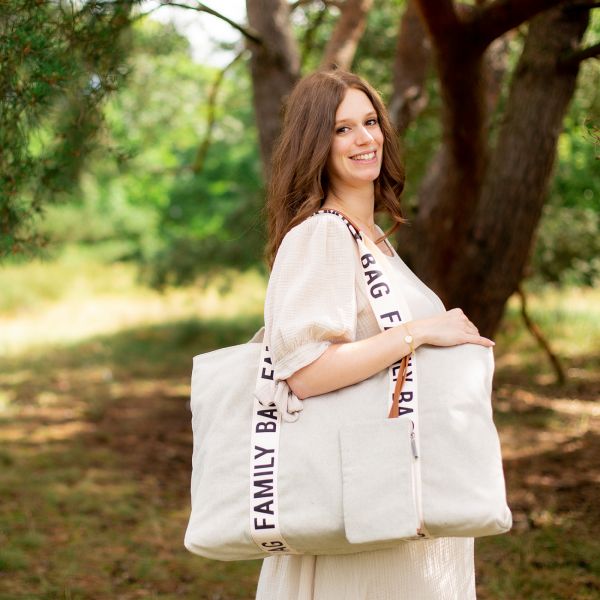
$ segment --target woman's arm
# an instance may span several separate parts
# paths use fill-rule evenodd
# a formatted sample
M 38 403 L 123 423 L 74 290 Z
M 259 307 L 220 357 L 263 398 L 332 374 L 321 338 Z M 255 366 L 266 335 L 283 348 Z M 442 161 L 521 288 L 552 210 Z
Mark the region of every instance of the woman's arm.
M 409 332 L 412 336 L 414 348 L 424 344 L 443 346 L 451 346 L 466 343 L 473 343 L 492 347 L 495 342 L 479 335 L 477 328 L 471 323 L 462 310 L 457 308 L 427 319 L 415 320 L 365 339 L 354 342 L 332 344 L 318 359 L 296 372 L 286 380 L 288 385 L 298 398 L 303 399 L 328 392 L 357 383 L 388 367 L 410 352 L 410 347 L 403 339 Z

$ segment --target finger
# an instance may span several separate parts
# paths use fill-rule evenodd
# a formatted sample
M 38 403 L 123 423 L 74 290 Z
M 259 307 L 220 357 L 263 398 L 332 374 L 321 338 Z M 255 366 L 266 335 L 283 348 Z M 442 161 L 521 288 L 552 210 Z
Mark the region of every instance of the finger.
M 470 334 L 468 338 L 467 342 L 485 346 L 488 347 L 493 347 L 496 343 L 492 340 L 483 336 Z

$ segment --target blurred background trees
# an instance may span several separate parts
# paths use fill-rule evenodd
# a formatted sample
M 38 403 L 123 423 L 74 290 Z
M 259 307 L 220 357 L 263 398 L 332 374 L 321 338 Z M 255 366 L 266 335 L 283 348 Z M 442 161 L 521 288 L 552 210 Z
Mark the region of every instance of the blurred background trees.
M 189 377 L 192 355 L 248 340 L 262 322 L 266 270 L 263 265 L 265 160 L 278 129 L 281 101 L 297 77 L 333 62 L 364 75 L 383 94 L 401 138 L 409 179 L 401 202 L 412 225 L 401 229 L 396 241 L 403 258 L 450 303 L 462 304 L 483 328 L 494 329 L 511 288 L 525 289 L 532 323 L 522 318 L 523 295 L 512 295 L 495 338 L 494 416 L 500 431 L 514 530 L 476 541 L 477 595 L 481 600 L 590 599 L 600 597 L 600 528 L 597 497 L 600 450 L 600 133 L 599 7 L 590 0 L 466 0 L 462 4 L 441 0 L 246 0 L 249 14 L 228 12 L 238 0 L 204 3 L 193 0 L 2 0 L 0 8 L 0 526 L 0 598 L 206 598 L 253 598 L 260 564 L 205 561 L 184 551 L 182 541 L 188 514 L 191 435 L 189 424 Z M 160 15 L 196 15 L 201 10 L 208 28 L 202 41 Z M 540 359 L 540 329 L 562 360 L 563 370 Z M 446 281 L 443 260 L 451 260 Z
M 357 71 L 382 91 L 402 138 L 409 180 L 403 202 L 412 224 L 397 237 L 402 256 L 451 306 L 461 305 L 488 334 L 497 327 L 505 302 L 525 275 L 540 283 L 594 285 L 600 276 L 600 190 L 598 136 L 600 117 L 600 70 L 594 57 L 600 35 L 600 19 L 593 2 L 540 0 L 464 3 L 393 0 L 314 1 L 289 3 L 284 0 L 247 0 L 248 24 L 237 23 L 241 41 L 227 46 L 232 63 L 225 69 L 193 61 L 188 41 L 172 27 L 143 16 L 162 7 L 158 2 L 56 2 L 9 0 L 0 7 L 1 128 L 0 250 L 5 260 L 16 261 L 34 251 L 57 252 L 67 243 L 96 247 L 109 260 L 135 261 L 146 278 L 157 286 L 189 282 L 226 268 L 262 268 L 264 179 L 270 151 L 278 130 L 281 103 L 300 74 L 334 64 Z M 201 2 L 180 3 L 180 10 L 208 10 Z

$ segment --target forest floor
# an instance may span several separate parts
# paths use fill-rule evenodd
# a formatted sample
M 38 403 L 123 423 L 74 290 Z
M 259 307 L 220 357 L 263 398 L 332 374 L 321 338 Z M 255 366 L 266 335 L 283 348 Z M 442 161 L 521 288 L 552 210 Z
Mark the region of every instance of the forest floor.
M 187 553 L 182 544 L 189 508 L 191 437 L 188 398 L 192 355 L 246 339 L 261 325 L 262 286 L 258 277 L 248 275 L 221 296 L 214 287 L 169 291 L 161 296 L 138 285 L 127 267 L 80 264 L 65 264 L 0 270 L 4 304 L 0 298 L 0 600 L 131 600 L 135 599 L 220 600 L 253 598 L 260 565 L 259 561 L 226 563 L 205 560 Z M 600 290 L 543 291 L 530 297 L 531 311 L 564 362 L 568 377 L 566 385 L 557 386 L 544 356 L 525 330 L 512 300 L 496 341 L 495 415 L 502 441 L 509 498 L 515 524 L 510 534 L 477 540 L 476 558 L 479 600 L 582 600 L 600 597 L 600 402 Z

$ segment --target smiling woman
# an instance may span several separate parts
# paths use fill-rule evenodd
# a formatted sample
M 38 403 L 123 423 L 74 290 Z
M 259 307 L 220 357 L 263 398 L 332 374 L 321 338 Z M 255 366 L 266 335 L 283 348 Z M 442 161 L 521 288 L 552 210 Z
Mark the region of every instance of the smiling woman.
M 327 402 L 319 396 L 366 380 L 411 354 L 421 345 L 452 346 L 468 343 L 491 347 L 494 342 L 482 336 L 459 308 L 447 311 L 436 294 L 418 279 L 395 252 L 375 222 L 376 212 L 387 212 L 397 230 L 403 222 L 399 199 L 403 189 L 404 175 L 394 132 L 382 101 L 370 85 L 354 74 L 337 71 L 313 73 L 300 81 L 288 99 L 281 137 L 275 150 L 268 202 L 270 240 L 267 253 L 272 267 L 265 305 L 265 326 L 276 385 L 284 390 L 281 413 L 301 411 L 305 400 Z M 257 600 L 375 600 L 472 600 L 475 596 L 472 538 L 435 538 L 408 542 L 390 549 L 346 555 L 301 555 L 271 556 L 264 561 L 257 593 Z M 413 319 L 381 331 L 368 296 L 375 296 L 362 274 L 366 255 L 358 256 L 355 243 L 336 211 L 347 216 L 373 244 L 373 252 L 402 294 Z M 369 270 L 375 278 L 383 273 Z
M 398 200 L 404 188 L 404 170 L 401 162 L 396 136 L 381 98 L 367 82 L 354 74 L 340 71 L 315 73 L 301 80 L 287 102 L 281 136 L 273 154 L 270 187 L 267 202 L 270 234 L 266 253 L 270 266 L 286 233 L 324 205 L 334 208 L 336 193 L 343 194 L 366 184 L 374 196 L 371 213 L 385 212 L 392 218 L 393 226 L 385 235 L 391 235 L 404 221 Z M 375 234 L 373 216 L 363 215 L 364 207 L 356 206 L 356 211 L 351 210 L 349 215 L 361 222 L 361 216 L 368 219 L 370 233 Z M 375 159 L 363 156 L 375 150 Z M 380 243 L 384 238 L 377 234 Z M 346 175 L 351 175 L 346 183 Z

